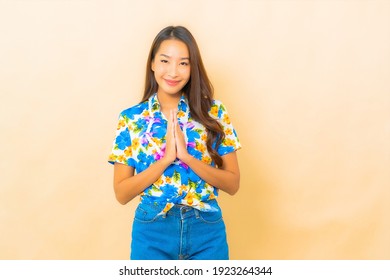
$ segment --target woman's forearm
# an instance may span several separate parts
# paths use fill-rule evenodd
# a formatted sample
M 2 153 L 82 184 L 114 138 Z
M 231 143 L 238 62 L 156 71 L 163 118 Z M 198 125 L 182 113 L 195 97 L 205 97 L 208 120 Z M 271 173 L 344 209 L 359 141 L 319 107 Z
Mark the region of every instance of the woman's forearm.
M 231 195 L 233 195 L 239 190 L 240 174 L 237 162 L 235 152 L 229 155 L 224 157 L 224 166 L 227 165 L 224 169 L 217 168 L 207 164 L 189 155 L 182 161 L 185 163 L 201 178 L 209 184 L 218 188 Z
M 158 180 L 165 170 L 176 158 L 176 151 L 173 126 L 173 122 L 169 121 L 168 122 L 166 137 L 166 143 L 164 157 L 152 164 L 146 169 L 138 174 L 134 175 L 134 168 L 132 167 L 121 164 L 115 164 L 114 175 L 114 188 L 117 200 L 122 204 L 126 204 L 141 193 L 148 187 Z M 171 118 L 173 118 L 172 111 L 171 113 Z
M 177 157 L 190 167 L 195 173 L 207 183 L 220 189 L 233 196 L 239 189 L 240 173 L 236 153 L 235 151 L 222 156 L 223 164 L 223 168 L 217 168 L 197 159 L 188 153 L 186 141 L 183 133 L 178 123 L 176 114 L 174 115 L 173 122 L 174 122 L 175 138 L 176 143 Z
M 162 159 L 150 165 L 147 169 L 135 175 L 134 176 L 134 171 L 131 167 L 121 164 L 115 164 L 114 187 L 116 197 L 118 201 L 122 204 L 126 204 L 141 193 L 148 187 L 158 180 L 158 179 L 163 173 L 165 169 L 169 166 L 169 162 Z

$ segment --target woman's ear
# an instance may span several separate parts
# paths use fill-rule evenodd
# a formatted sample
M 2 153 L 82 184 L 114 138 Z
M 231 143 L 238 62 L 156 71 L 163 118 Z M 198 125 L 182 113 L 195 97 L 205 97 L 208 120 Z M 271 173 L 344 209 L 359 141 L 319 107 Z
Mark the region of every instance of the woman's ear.
M 154 71 L 155 67 L 154 60 L 152 60 L 151 63 L 151 69 L 154 73 L 155 69 Z

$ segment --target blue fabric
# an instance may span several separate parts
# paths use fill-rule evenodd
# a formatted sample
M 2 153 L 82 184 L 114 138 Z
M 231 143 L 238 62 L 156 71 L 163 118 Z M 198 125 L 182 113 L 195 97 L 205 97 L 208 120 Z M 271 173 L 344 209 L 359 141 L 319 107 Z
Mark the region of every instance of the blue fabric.
M 158 215 L 162 210 L 165 204 L 146 203 L 142 202 L 137 207 L 133 224 L 132 235 L 131 253 L 130 258 L 133 260 L 227 260 L 229 259 L 225 225 L 222 216 L 221 210 L 216 200 L 209 201 L 219 211 L 209 212 L 203 212 L 189 206 L 180 205 L 176 205 L 164 215 Z

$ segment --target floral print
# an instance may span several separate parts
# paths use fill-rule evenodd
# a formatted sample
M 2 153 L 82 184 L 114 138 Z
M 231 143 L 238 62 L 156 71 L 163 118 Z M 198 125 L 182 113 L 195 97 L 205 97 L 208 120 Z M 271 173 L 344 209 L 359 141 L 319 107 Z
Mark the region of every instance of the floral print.
M 116 162 L 132 166 L 138 174 L 165 155 L 165 136 L 167 128 L 167 120 L 160 110 L 157 94 L 153 94 L 149 99 L 121 112 L 111 153 L 108 160 L 112 165 Z M 204 181 L 180 160 L 176 159 L 164 172 L 159 179 L 141 193 L 141 201 L 166 205 L 162 213 L 169 211 L 176 204 L 188 205 L 202 211 L 215 211 L 206 201 L 214 199 L 218 196 L 218 189 Z M 204 126 L 191 118 L 188 102 L 183 94 L 178 105 L 178 123 L 184 134 L 187 144 L 187 151 L 194 157 L 210 165 L 215 166 L 206 147 L 207 134 Z M 218 100 L 213 100 L 209 114 L 220 122 L 226 135 L 224 140 L 217 150 L 221 156 L 240 149 L 241 145 L 227 113 L 225 106 Z

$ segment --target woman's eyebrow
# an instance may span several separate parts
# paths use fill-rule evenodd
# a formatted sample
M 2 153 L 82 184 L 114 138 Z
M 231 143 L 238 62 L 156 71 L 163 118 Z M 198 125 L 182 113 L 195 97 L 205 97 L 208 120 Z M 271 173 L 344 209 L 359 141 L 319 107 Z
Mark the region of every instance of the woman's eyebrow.
M 172 58 L 168 55 L 164 54 L 161 54 L 159 55 L 167 58 Z M 189 57 L 184 57 L 179 60 L 189 60 Z

